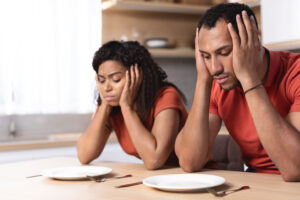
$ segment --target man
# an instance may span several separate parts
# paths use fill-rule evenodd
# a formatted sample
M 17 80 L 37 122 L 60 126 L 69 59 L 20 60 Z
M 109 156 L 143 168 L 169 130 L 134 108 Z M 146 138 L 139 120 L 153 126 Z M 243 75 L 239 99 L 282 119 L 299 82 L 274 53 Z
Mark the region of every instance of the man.
M 239 145 L 242 152 L 244 161 L 251 171 L 280 174 L 285 181 L 300 181 L 300 54 L 293 54 L 289 52 L 273 52 L 266 49 L 260 43 L 256 20 L 253 12 L 248 6 L 241 4 L 220 4 L 208 10 L 198 24 L 195 41 L 195 51 L 197 74 L 197 80 L 193 103 L 186 123 L 176 139 L 175 151 L 180 161 L 181 168 L 189 172 L 200 170 L 207 162 L 216 136 L 220 129 L 223 120 L 229 132 Z

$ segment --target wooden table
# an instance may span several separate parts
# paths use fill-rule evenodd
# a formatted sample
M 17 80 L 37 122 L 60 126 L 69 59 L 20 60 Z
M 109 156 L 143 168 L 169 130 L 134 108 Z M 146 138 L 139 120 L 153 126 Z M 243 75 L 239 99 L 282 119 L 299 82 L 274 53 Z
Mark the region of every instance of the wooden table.
M 81 164 L 74 158 L 67 157 L 65 158 L 55 158 L 36 160 L 0 165 L 0 200 L 49 200 L 101 200 L 105 199 L 112 200 L 116 199 L 145 200 L 152 199 L 166 200 L 213 199 L 228 199 L 233 200 L 238 199 L 245 200 L 262 199 L 279 200 L 300 199 L 300 183 L 288 183 L 283 181 L 280 175 L 275 175 L 251 173 L 217 170 L 198 172 L 203 173 L 217 175 L 226 178 L 226 183 L 216 188 L 218 190 L 233 188 L 245 185 L 250 185 L 250 189 L 245 190 L 230 194 L 224 197 L 216 197 L 211 194 L 204 191 L 190 192 L 181 193 L 177 192 L 166 192 L 154 189 L 141 184 L 141 185 L 118 189 L 113 186 L 122 184 L 140 181 L 147 177 L 157 175 L 168 174 L 185 173 L 179 168 L 173 168 L 150 171 L 146 170 L 144 166 L 139 164 L 112 162 L 104 162 L 92 164 L 96 166 L 105 166 L 113 169 L 113 175 L 119 175 L 132 174 L 133 177 L 98 183 L 91 181 L 64 181 L 54 180 L 40 176 L 33 178 L 25 178 L 28 176 L 38 174 L 44 169 L 56 167 L 78 166 Z

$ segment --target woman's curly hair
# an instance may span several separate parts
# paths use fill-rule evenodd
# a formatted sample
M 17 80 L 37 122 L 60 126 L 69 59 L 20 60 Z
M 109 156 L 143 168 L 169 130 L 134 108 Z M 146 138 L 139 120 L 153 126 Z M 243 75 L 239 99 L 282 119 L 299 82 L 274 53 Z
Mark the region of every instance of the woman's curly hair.
M 98 73 L 99 66 L 106 61 L 111 60 L 116 61 L 122 64 L 125 68 L 130 69 L 130 66 L 137 64 L 139 71 L 142 71 L 142 81 L 138 92 L 135 100 L 137 108 L 137 112 L 143 123 L 143 124 L 147 124 L 148 116 L 150 115 L 151 109 L 154 103 L 160 89 L 165 86 L 171 86 L 178 90 L 182 97 L 185 103 L 186 99 L 180 90 L 173 84 L 167 81 L 167 75 L 165 71 L 155 63 L 147 49 L 141 45 L 136 41 L 121 42 L 117 41 L 110 41 L 102 46 L 95 54 L 93 60 L 92 66 L 96 73 Z M 101 99 L 98 93 L 97 97 L 97 101 L 98 105 L 101 105 Z M 113 112 L 119 112 L 121 108 L 114 108 Z

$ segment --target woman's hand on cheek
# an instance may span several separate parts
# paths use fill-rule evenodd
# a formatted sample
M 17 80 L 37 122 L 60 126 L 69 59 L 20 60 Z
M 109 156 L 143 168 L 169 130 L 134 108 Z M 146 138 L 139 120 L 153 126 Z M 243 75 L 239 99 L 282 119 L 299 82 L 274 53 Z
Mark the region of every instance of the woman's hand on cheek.
M 142 76 L 140 72 L 139 71 L 137 64 L 134 64 L 136 65 L 130 67 L 130 72 L 128 71 L 126 71 L 126 81 L 120 98 L 120 102 L 119 103 L 121 108 L 124 107 L 128 107 L 132 108 L 134 104 L 134 102 L 142 80 Z

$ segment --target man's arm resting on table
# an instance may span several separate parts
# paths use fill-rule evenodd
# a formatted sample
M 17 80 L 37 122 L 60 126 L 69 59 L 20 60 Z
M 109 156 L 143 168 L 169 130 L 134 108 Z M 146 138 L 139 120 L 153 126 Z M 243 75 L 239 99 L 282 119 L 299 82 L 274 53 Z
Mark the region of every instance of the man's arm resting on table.
M 210 153 L 214 142 L 217 135 L 221 127 L 221 120 L 218 115 L 213 114 L 209 114 L 209 123 L 208 132 L 201 132 L 201 123 L 191 116 L 190 121 L 193 123 L 186 123 L 186 124 L 177 137 L 175 147 L 175 151 L 179 159 L 180 165 L 183 170 L 187 172 L 192 172 L 201 170 L 205 165 L 210 157 Z
M 262 144 L 264 147 L 267 153 L 278 168 L 282 176 L 285 181 L 300 181 L 300 116 L 300 112 L 291 112 L 287 115 L 286 119 L 283 119 L 280 114 L 276 111 L 269 98 L 264 88 L 260 87 L 250 92 L 245 95 L 257 132 Z

